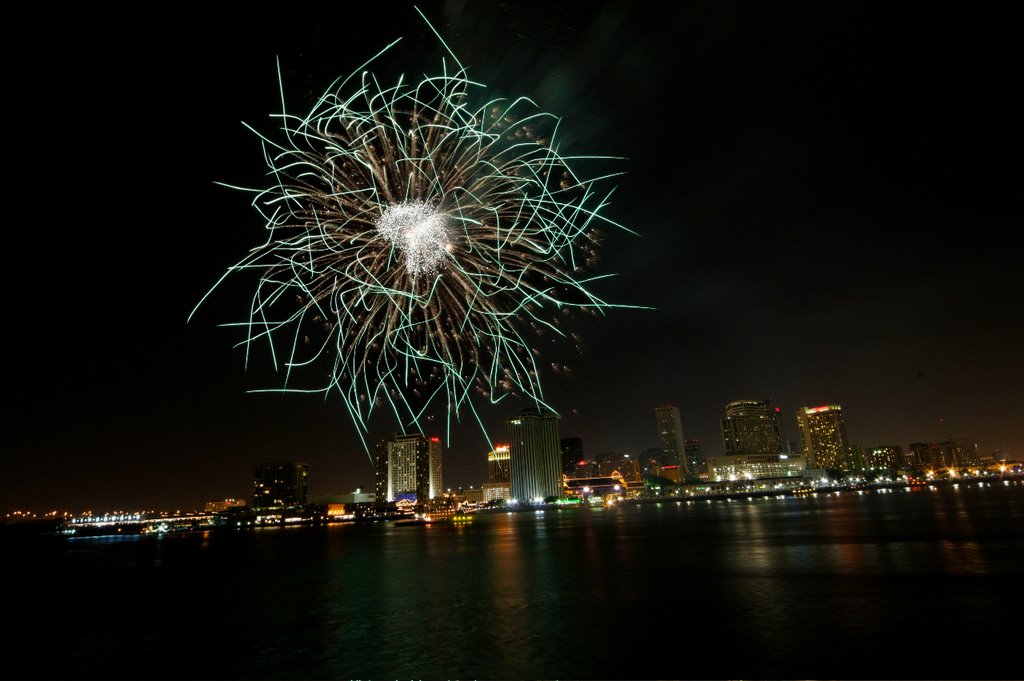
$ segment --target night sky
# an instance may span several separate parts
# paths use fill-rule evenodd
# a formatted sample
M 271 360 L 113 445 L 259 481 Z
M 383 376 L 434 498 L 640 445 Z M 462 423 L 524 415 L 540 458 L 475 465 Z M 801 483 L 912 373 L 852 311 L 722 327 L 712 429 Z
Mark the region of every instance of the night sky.
M 621 173 L 607 215 L 640 234 L 606 231 L 601 270 L 618 274 L 595 288 L 609 302 L 643 306 L 574 322 L 583 347 L 540 339 L 544 362 L 568 365 L 573 373 L 544 375 L 545 394 L 562 415 L 561 436 L 581 436 L 588 457 L 607 451 L 637 453 L 658 444 L 653 407 L 678 404 L 685 437 L 698 437 L 707 456 L 722 453 L 720 421 L 729 400 L 771 398 L 782 410 L 787 438 L 798 441 L 794 413 L 801 405 L 842 404 L 851 442 L 865 447 L 960 437 L 1024 459 L 1024 306 L 1021 302 L 1020 181 L 1019 44 L 1011 18 L 993 7 L 867 3 L 684 3 L 670 16 L 656 3 L 589 3 L 576 7 L 475 2 L 418 3 L 489 96 L 527 96 L 562 118 L 562 152 L 622 157 L 594 168 Z M 275 59 L 280 60 L 287 107 L 304 113 L 334 78 L 349 73 L 396 37 L 405 40 L 373 69 L 384 82 L 437 72 L 442 49 L 409 3 L 372 3 L 357 11 L 286 6 L 270 15 L 171 14 L 117 31 L 121 18 L 87 11 L 14 28 L 34 46 L 8 64 L 6 255 L 7 403 L 0 510 L 198 508 L 207 500 L 250 496 L 253 463 L 292 458 L 310 463 L 311 495 L 372 486 L 372 468 L 339 398 L 248 393 L 281 384 L 266 356 L 254 355 L 247 372 L 237 334 L 219 325 L 247 318 L 252 286 L 231 280 L 186 320 L 208 288 L 265 235 L 248 196 L 214 183 L 263 186 L 265 168 L 258 139 L 241 122 L 274 136 L 280 103 Z M 485 482 L 487 440 L 465 416 L 444 452 L 446 486 Z M 492 441 L 504 440 L 504 420 L 529 403 L 508 401 L 480 410 Z M 375 437 L 395 428 L 387 412 L 373 420 Z

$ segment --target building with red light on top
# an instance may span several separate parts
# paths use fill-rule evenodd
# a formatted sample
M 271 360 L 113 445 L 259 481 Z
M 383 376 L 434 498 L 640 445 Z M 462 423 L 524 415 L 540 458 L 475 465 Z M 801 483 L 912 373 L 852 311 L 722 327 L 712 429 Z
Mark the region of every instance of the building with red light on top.
M 441 495 L 443 490 L 442 471 L 442 447 L 439 437 L 420 434 L 396 435 L 389 440 L 382 440 L 377 445 L 375 459 L 375 489 L 377 502 L 391 502 L 403 495 L 415 495 L 416 503 L 422 504 Z
M 483 484 L 483 502 L 489 502 L 511 498 L 510 467 L 510 449 L 508 444 L 497 444 L 494 449 L 488 455 L 488 482 Z
M 797 420 L 807 470 L 832 470 L 845 471 L 851 469 L 850 458 L 851 449 L 847 437 L 841 405 L 826 405 L 814 407 L 803 407 L 797 410 Z
M 726 404 L 724 417 L 721 422 L 725 455 L 777 455 L 787 453 L 779 416 L 779 408 L 773 408 L 770 400 L 737 400 Z

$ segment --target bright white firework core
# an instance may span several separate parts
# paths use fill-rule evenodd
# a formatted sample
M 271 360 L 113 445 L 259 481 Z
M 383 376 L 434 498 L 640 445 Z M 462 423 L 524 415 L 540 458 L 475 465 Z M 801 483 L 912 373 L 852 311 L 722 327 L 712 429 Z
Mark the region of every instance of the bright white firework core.
M 436 269 L 452 248 L 447 229 L 447 220 L 445 214 L 424 202 L 403 202 L 398 204 L 388 205 L 375 224 L 376 230 L 394 246 L 402 250 L 405 256 L 407 270 L 414 276 L 431 272 Z

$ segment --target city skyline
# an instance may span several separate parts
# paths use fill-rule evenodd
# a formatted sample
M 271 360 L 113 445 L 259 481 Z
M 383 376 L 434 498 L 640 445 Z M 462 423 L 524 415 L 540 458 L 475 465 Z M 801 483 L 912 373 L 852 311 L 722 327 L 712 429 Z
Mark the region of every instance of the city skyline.
M 782 410 L 788 441 L 797 434 L 791 415 L 804 406 L 842 404 L 851 442 L 867 448 L 964 437 L 1019 458 L 1024 450 L 1024 365 L 1018 353 L 1024 318 L 1017 296 L 1019 267 L 1010 238 L 1019 223 L 1010 164 L 1021 143 L 1010 105 L 1019 46 L 1008 34 L 1010 23 L 996 8 L 893 8 L 841 2 L 819 7 L 680 7 L 670 22 L 656 8 L 607 3 L 532 12 L 486 3 L 418 3 L 470 72 L 497 95 L 528 96 L 562 117 L 563 153 L 617 156 L 602 168 L 619 175 L 608 214 L 640 235 L 606 234 L 601 269 L 619 275 L 596 284 L 604 300 L 647 307 L 566 321 L 580 340 L 538 337 L 546 401 L 559 412 L 561 437 L 581 437 L 586 453 L 642 451 L 658 444 L 651 411 L 664 402 L 679 406 L 683 438 L 699 438 L 704 456 L 719 455 L 724 405 L 739 399 L 769 399 Z M 268 356 L 245 357 L 227 324 L 246 317 L 249 292 L 227 285 L 187 324 L 188 314 L 206 291 L 263 233 L 247 194 L 218 185 L 258 186 L 265 168 L 258 139 L 241 124 L 272 130 L 281 105 L 278 80 L 299 110 L 397 36 L 405 37 L 387 75 L 417 75 L 437 64 L 438 43 L 409 4 L 279 19 L 181 15 L 126 35 L 107 27 L 101 11 L 38 36 L 63 69 L 33 63 L 14 75 L 18 104 L 36 111 L 42 134 L 14 140 L 27 177 L 52 178 L 55 165 L 75 160 L 73 181 L 33 183 L 16 207 L 13 252 L 38 268 L 30 278 L 8 268 L 13 340 L 10 470 L 0 496 L 9 508 L 202 505 L 208 499 L 247 495 L 251 466 L 259 461 L 299 460 L 310 463 L 311 495 L 373 486 L 372 443 L 395 428 L 381 418 L 367 453 L 337 399 L 252 392 L 281 384 Z M 446 486 L 484 482 L 490 446 L 504 440 L 504 421 L 532 404 L 513 397 L 435 434 L 444 440 Z M 338 25 L 361 27 L 338 40 Z M 119 68 L 127 59 L 146 75 Z
M 263 475 L 260 471 L 265 467 L 295 465 L 301 466 L 303 470 L 304 485 L 308 485 L 304 478 L 311 478 L 314 491 L 309 498 L 348 493 L 358 489 L 380 489 L 380 480 L 383 473 L 383 489 L 388 490 L 388 481 L 391 477 L 387 470 L 390 459 L 389 448 L 404 443 L 421 442 L 430 449 L 430 475 L 424 475 L 424 485 L 429 479 L 429 488 L 447 490 L 472 487 L 481 488 L 485 483 L 494 482 L 492 471 L 495 465 L 495 451 L 478 453 L 476 465 L 466 466 L 464 460 L 459 468 L 461 476 L 458 482 L 452 483 L 447 482 L 449 473 L 442 467 L 440 458 L 434 451 L 441 451 L 440 438 L 429 433 L 396 435 L 378 441 L 373 466 L 370 471 L 371 484 L 356 482 L 349 484 L 343 481 L 317 479 L 316 474 L 310 475 L 308 464 L 276 463 L 253 463 L 248 465 L 249 471 L 256 468 L 257 490 L 263 486 L 259 481 Z M 976 443 L 976 438 L 949 437 L 909 439 L 905 442 L 863 443 L 849 438 L 845 439 L 847 447 L 865 455 L 872 450 L 894 448 L 902 452 L 903 463 L 887 464 L 881 467 L 907 467 L 918 466 L 943 468 L 946 461 L 920 461 L 921 457 L 915 453 L 913 445 L 923 445 L 932 448 L 964 442 Z M 557 437 L 561 434 L 556 431 L 552 435 L 562 446 L 551 451 L 559 455 L 557 459 L 552 455 L 551 466 L 561 462 L 562 449 L 568 440 L 581 440 L 583 444 L 583 457 L 586 462 L 595 464 L 608 455 L 632 457 L 638 461 L 641 454 L 654 448 L 649 446 L 637 446 L 621 450 L 596 449 L 586 446 L 587 438 L 576 435 Z M 714 446 L 701 440 L 702 460 L 711 459 L 722 461 L 727 456 L 728 442 L 726 433 L 722 429 L 726 418 L 719 421 L 719 437 Z M 198 509 L 222 499 L 239 499 L 251 506 L 259 493 L 254 491 L 253 498 L 248 498 L 235 488 L 221 495 L 201 499 L 197 497 L 194 503 L 178 505 L 179 509 Z M 800 416 L 806 413 L 817 415 L 845 411 L 842 405 L 830 404 L 797 408 L 792 424 L 796 430 L 800 431 Z M 17 510 L 46 511 L 54 508 L 66 511 L 70 507 L 57 503 L 48 505 L 29 504 L 0 510 L 7 513 Z M 505 476 L 508 476 L 509 445 L 502 442 L 512 440 L 509 432 L 504 432 L 501 437 L 493 438 L 498 452 L 504 452 L 506 464 Z M 739 413 L 744 413 L 735 406 L 740 403 L 771 404 L 770 400 L 732 400 L 723 407 L 723 415 L 735 410 Z M 791 459 L 804 457 L 803 445 L 798 431 L 797 439 L 789 442 L 796 447 L 790 454 Z M 997 450 L 978 452 L 984 457 L 997 452 L 1010 456 L 1012 461 L 1020 462 L 1024 457 L 1015 453 Z M 506 420 L 506 423 L 520 421 L 524 415 L 529 419 L 532 410 L 526 409 Z M 115 503 L 99 507 L 99 511 L 130 508 L 123 504 Z M 651 411 L 656 414 L 670 405 L 651 406 Z M 251 474 L 245 481 L 246 489 L 253 490 Z M 435 484 L 435 478 L 443 478 L 446 482 L 439 486 Z M 654 441 L 659 437 L 658 429 L 654 427 Z M 474 469 L 469 478 L 465 476 L 468 468 Z M 382 498 L 392 500 L 386 491 Z M 809 470 L 822 467 L 806 465 Z M 845 434 L 845 421 L 841 422 Z M 384 461 L 384 469 L 378 468 Z M 139 507 L 153 508 L 145 504 Z M 432 491 L 428 496 L 434 498 Z M 686 482 L 681 479 L 678 484 Z

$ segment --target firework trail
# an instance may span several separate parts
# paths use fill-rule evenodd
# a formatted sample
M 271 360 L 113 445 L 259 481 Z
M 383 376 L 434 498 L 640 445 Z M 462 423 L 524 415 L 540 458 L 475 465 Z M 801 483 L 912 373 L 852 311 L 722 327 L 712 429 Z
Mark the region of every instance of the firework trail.
M 571 310 L 598 312 L 614 306 L 595 297 L 587 288 L 598 276 L 583 276 L 594 262 L 600 226 L 622 227 L 601 215 L 610 195 L 594 189 L 606 177 L 583 179 L 568 164 L 586 157 L 562 157 L 555 141 L 559 120 L 525 98 L 470 104 L 485 87 L 470 80 L 451 50 L 438 75 L 385 87 L 365 67 L 393 47 L 396 40 L 348 77 L 334 82 L 303 118 L 286 112 L 282 89 L 281 140 L 275 141 L 251 128 L 261 139 L 271 182 L 263 189 L 232 187 L 255 194 L 252 204 L 264 218 L 268 240 L 226 271 L 196 308 L 232 273 L 254 271 L 259 274 L 247 321 L 233 325 L 245 328 L 246 367 L 252 347 L 265 342 L 285 383 L 273 391 L 340 393 L 365 445 L 369 419 L 376 408 L 391 408 L 403 430 L 421 431 L 427 408 L 439 401 L 446 403 L 449 435 L 452 417 L 468 411 L 480 423 L 473 400 L 498 401 L 511 394 L 546 407 L 540 382 L 540 353 L 526 339 L 546 330 L 563 336 L 561 317 Z M 316 370 L 319 384 L 311 388 L 296 388 L 298 374 Z

